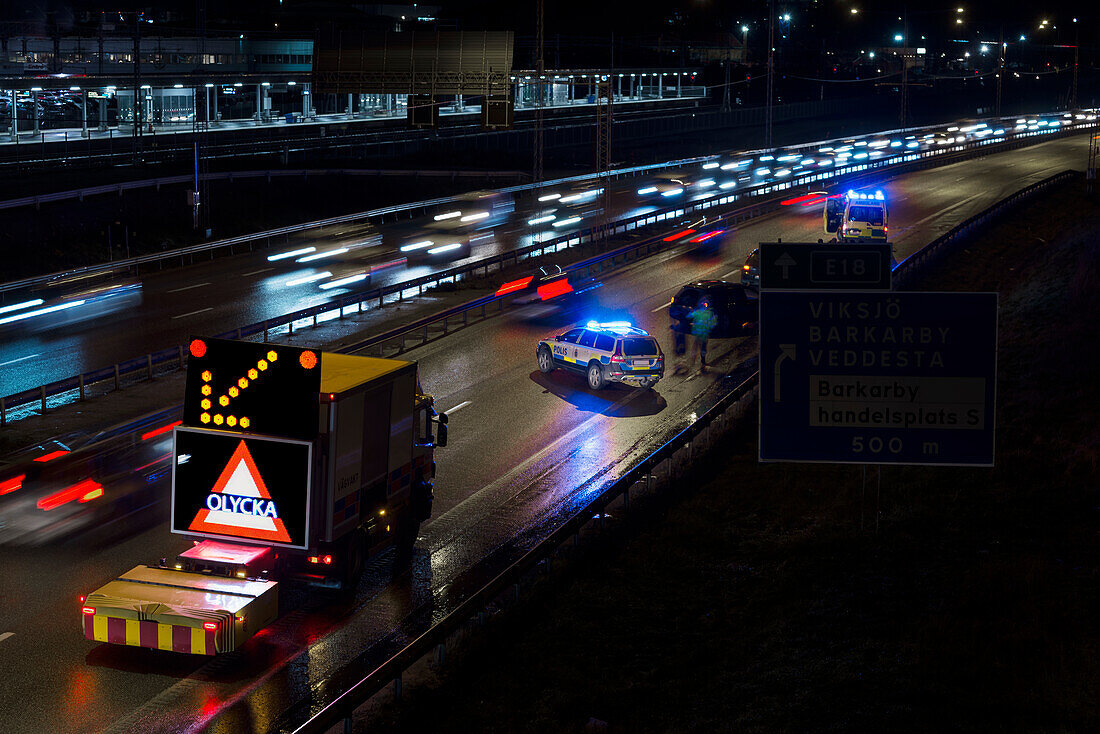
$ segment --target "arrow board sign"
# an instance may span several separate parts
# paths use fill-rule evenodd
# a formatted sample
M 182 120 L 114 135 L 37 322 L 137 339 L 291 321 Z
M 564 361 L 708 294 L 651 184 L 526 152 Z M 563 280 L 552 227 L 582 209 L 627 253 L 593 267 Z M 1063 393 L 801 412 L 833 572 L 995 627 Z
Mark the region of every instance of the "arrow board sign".
M 761 292 L 760 353 L 760 461 L 992 466 L 994 461 L 997 319 L 996 293 L 777 292 Z
M 178 427 L 175 432 L 175 449 L 173 465 L 172 532 L 221 539 L 232 539 L 261 544 L 305 548 L 309 545 L 309 517 L 312 444 L 305 442 L 227 432 Z
M 760 290 L 891 290 L 892 246 L 887 243 L 760 243 Z

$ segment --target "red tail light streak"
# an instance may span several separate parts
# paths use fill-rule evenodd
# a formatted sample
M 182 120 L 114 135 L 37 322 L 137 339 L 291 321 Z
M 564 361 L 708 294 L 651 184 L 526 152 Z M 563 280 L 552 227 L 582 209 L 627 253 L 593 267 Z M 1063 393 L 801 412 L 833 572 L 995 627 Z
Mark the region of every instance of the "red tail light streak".
M 82 504 L 103 495 L 103 487 L 99 483 L 89 478 L 56 493 L 40 498 L 35 505 L 45 511 L 49 511 L 75 500 L 79 500 Z
M 176 421 L 166 425 L 157 428 L 143 434 L 140 438 L 144 441 L 171 431 L 174 427 L 182 424 L 182 420 L 180 421 Z

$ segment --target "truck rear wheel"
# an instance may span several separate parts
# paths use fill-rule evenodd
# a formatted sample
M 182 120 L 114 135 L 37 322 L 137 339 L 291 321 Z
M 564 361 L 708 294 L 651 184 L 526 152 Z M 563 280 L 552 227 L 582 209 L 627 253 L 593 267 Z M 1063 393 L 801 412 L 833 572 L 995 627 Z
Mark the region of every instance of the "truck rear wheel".
M 394 565 L 395 571 L 403 571 L 411 565 L 415 548 L 415 544 L 420 528 L 420 521 L 409 517 L 399 525 L 395 539 L 395 556 Z
M 340 574 L 341 590 L 347 594 L 354 594 L 364 571 L 367 551 L 367 542 L 366 533 L 361 529 L 356 529 L 349 534 L 347 543 L 344 549 L 344 563 Z

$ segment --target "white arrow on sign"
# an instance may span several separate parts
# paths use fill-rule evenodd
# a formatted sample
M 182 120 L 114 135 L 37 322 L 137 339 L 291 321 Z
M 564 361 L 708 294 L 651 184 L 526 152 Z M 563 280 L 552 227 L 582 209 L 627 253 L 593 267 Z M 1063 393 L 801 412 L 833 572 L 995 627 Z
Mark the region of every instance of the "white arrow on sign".
M 781 268 L 783 272 L 782 278 L 787 279 L 789 276 L 789 268 L 798 264 L 788 252 L 784 251 L 779 258 L 776 259 L 775 264 Z
M 774 402 L 780 402 L 781 398 L 780 385 L 780 367 L 783 361 L 787 359 L 794 361 L 796 356 L 796 344 L 780 344 L 779 346 L 782 352 L 780 356 L 776 359 L 774 366 Z

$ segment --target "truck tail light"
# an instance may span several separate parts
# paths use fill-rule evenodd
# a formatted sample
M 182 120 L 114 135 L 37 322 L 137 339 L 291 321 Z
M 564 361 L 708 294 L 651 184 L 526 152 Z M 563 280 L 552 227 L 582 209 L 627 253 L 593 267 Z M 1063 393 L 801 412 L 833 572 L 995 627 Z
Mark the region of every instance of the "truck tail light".
M 85 615 L 95 615 L 97 609 L 90 607 L 86 607 L 86 606 L 82 608 L 82 613 Z
M 206 622 L 202 624 L 204 629 L 210 631 L 215 631 L 218 627 L 218 623 L 214 622 Z

